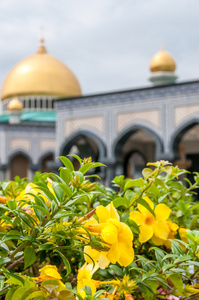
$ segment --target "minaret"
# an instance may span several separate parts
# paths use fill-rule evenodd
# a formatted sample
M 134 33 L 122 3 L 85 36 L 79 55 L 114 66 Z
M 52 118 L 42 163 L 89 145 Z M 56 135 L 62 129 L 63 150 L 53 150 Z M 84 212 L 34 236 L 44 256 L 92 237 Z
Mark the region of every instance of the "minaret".
M 176 81 L 177 77 L 174 72 L 175 72 L 176 66 L 175 62 L 171 55 L 164 50 L 163 46 L 162 49 L 157 53 L 155 55 L 152 59 L 150 64 L 150 68 L 151 74 L 149 78 L 149 79 L 155 86 L 160 85 L 174 84 Z

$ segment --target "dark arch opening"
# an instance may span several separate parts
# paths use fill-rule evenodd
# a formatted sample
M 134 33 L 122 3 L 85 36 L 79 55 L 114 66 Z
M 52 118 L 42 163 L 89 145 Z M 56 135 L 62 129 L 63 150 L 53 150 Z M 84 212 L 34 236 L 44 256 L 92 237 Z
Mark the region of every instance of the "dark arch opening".
M 143 126 L 135 125 L 127 129 L 120 134 L 116 141 L 114 145 L 113 150 L 116 160 L 120 165 L 123 169 L 123 173 L 127 176 L 129 176 L 128 171 L 129 158 L 133 153 L 137 153 L 137 161 L 141 160 L 141 156 L 143 158 L 143 162 L 152 161 L 156 161 L 156 156 L 161 154 L 163 150 L 163 144 L 159 136 L 150 129 Z M 135 156 L 134 158 L 134 163 L 136 166 Z M 138 175 L 133 174 L 133 177 Z M 138 167 L 136 172 L 138 173 Z M 145 166 L 141 164 L 143 167 Z
M 30 162 L 28 158 L 24 155 L 20 153 L 12 157 L 10 161 L 10 179 L 13 180 L 14 180 L 15 177 L 18 176 L 21 178 L 28 177 L 28 171 L 30 167 Z
M 195 172 L 199 172 L 199 119 L 194 119 L 189 121 L 179 128 L 178 129 L 173 136 L 171 140 L 171 144 L 170 146 L 174 154 L 174 164 L 179 166 L 180 168 L 185 169 L 191 172 L 191 173 Z M 189 173 L 185 175 L 184 175 L 182 179 L 186 177 L 193 183 L 194 181 L 194 175 Z
M 40 164 L 40 170 L 42 173 L 46 172 L 50 173 L 48 172 L 52 172 L 54 171 L 50 168 L 48 163 L 52 161 L 53 161 L 54 157 L 53 153 L 48 153 L 50 154 L 47 154 L 43 157 L 42 158 Z
M 78 131 L 69 137 L 64 143 L 63 147 L 61 148 L 60 155 L 77 154 L 75 155 L 81 156 L 79 157 L 83 159 L 86 157 L 92 157 L 93 162 L 94 161 L 98 161 L 103 162 L 106 153 L 106 149 L 104 144 L 98 137 L 91 133 L 86 131 Z M 76 171 L 79 167 L 79 164 L 76 159 L 72 158 L 70 159 L 72 160 Z
M 126 156 L 125 161 L 124 168 L 125 166 L 124 173 L 126 177 L 135 179 L 141 177 L 142 175 L 142 171 L 146 165 L 147 162 L 146 159 L 143 154 L 138 151 L 132 151 Z

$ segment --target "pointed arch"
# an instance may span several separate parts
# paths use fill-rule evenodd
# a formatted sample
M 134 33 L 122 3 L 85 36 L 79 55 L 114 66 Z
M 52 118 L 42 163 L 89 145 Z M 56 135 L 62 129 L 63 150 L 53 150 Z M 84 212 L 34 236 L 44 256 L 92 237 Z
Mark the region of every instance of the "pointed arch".
M 26 151 L 18 149 L 12 152 L 9 157 L 10 173 L 10 179 L 13 180 L 17 176 L 22 177 L 20 178 L 28 177 L 28 171 L 30 170 L 31 166 L 31 159 L 29 155 Z
M 144 131 L 150 135 L 154 140 L 156 145 L 156 156 L 163 152 L 163 142 L 160 136 L 155 128 L 152 128 L 143 123 L 144 124 L 141 123 L 137 124 L 133 124 L 127 127 L 119 133 L 113 144 L 112 151 L 114 156 L 118 159 L 123 147 L 124 143 L 133 135 L 140 130 Z
M 87 146 L 95 148 L 94 151 L 95 153 L 95 149 L 98 153 L 98 159 L 99 161 L 103 161 L 106 155 L 106 147 L 104 143 L 101 138 L 97 134 L 93 134 L 92 132 L 85 130 L 83 130 L 79 129 L 71 134 L 63 143 L 60 149 L 60 155 L 68 155 L 73 145 L 78 145 L 78 142 L 82 139 L 84 140 Z
M 178 146 L 181 140 L 186 133 L 187 132 L 195 126 L 199 124 L 199 116 L 194 116 L 196 117 L 191 117 L 183 122 L 177 127 L 172 135 L 170 140 L 169 149 L 172 154 L 173 158 L 178 157 L 178 150 L 179 152 Z

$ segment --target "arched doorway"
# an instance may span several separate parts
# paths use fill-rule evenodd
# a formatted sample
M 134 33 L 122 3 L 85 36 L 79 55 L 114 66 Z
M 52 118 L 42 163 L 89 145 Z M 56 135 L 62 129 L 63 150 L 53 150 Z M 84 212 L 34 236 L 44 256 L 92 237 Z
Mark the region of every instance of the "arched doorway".
M 42 173 L 47 172 L 47 173 L 52 172 L 53 172 L 53 170 L 49 168 L 48 162 L 53 161 L 54 157 L 52 153 L 46 155 L 43 157 L 42 157 L 40 165 L 40 170 Z
M 10 162 L 10 179 L 13 180 L 14 180 L 15 177 L 18 176 L 21 178 L 28 177 L 28 172 L 30 167 L 30 163 L 28 158 L 24 155 L 22 154 L 18 154 L 13 157 L 12 158 Z
M 174 139 L 173 140 L 173 149 L 176 158 L 174 162 L 176 164 L 181 168 L 186 169 L 192 172 L 199 172 L 199 124 L 194 123 L 185 125 L 182 129 L 177 132 Z M 193 180 L 193 176 L 188 174 L 188 178 L 192 181 Z
M 134 151 L 128 156 L 126 161 L 125 164 L 126 168 L 126 172 L 125 172 L 127 177 L 129 178 L 133 178 L 134 179 L 138 178 L 142 176 L 142 171 L 146 165 L 147 162 L 143 155 L 139 152 L 138 151 Z
M 147 128 L 135 126 L 133 126 L 127 130 L 120 135 L 117 140 L 115 144 L 115 148 L 114 148 L 116 160 L 116 169 L 115 174 L 118 175 L 124 174 L 127 177 L 136 178 L 141 176 L 141 171 L 145 166 L 146 163 L 150 161 L 156 161 L 156 157 L 157 151 L 160 153 L 163 147 L 160 139 L 157 134 Z
M 81 159 L 83 159 L 87 157 L 91 157 L 93 162 L 94 161 L 98 161 L 103 162 L 106 152 L 106 150 L 103 141 L 95 135 L 89 132 L 85 131 L 78 131 L 70 136 L 65 142 L 60 152 L 60 155 L 67 155 L 74 154 L 78 155 Z M 79 163 L 75 158 L 71 157 L 71 160 L 73 163 L 76 171 L 79 167 Z M 98 173 L 102 172 L 101 168 L 96 168 L 98 169 L 93 171 L 97 173 Z M 105 175 L 101 173 L 101 177 L 102 179 Z

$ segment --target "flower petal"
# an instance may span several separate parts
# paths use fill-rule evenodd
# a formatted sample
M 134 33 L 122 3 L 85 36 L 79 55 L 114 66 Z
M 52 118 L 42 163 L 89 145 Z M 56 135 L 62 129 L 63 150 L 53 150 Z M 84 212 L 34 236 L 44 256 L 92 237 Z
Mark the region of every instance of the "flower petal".
M 110 244 L 116 243 L 117 242 L 118 230 L 116 226 L 112 224 L 106 224 L 106 225 L 103 229 L 101 233 L 102 239 L 106 242 Z
M 130 228 L 126 224 L 121 222 L 120 225 L 121 225 L 120 229 L 118 233 L 118 242 L 121 244 L 122 243 L 126 245 L 128 247 L 132 247 L 133 235 L 133 234 Z
M 58 272 L 57 269 L 57 267 L 53 265 L 47 265 L 41 269 L 40 268 L 41 275 L 40 273 L 40 277 L 43 277 L 48 276 L 55 279 L 62 279 L 62 278 Z
M 146 214 L 150 213 L 149 210 L 142 205 L 140 204 L 138 204 L 138 208 L 141 213 Z M 148 203 L 152 210 L 154 209 L 154 205 L 152 201 L 146 196 L 144 196 L 143 199 Z
M 110 261 L 107 257 L 107 252 L 100 252 L 98 263 L 100 268 L 103 269 L 107 268 L 109 266 L 110 262 Z
M 145 224 L 144 223 L 145 218 L 143 214 L 142 214 L 138 211 L 133 211 L 131 212 L 130 213 L 130 217 L 128 218 L 132 219 L 137 225 Z
M 133 261 L 134 257 L 134 249 L 131 247 L 127 247 L 123 244 L 119 244 L 120 252 L 120 256 L 118 262 L 120 265 L 126 267 Z
M 113 204 L 113 202 L 110 203 L 110 204 L 105 207 L 109 210 L 110 214 L 110 218 L 114 219 L 118 221 L 120 221 L 120 218 L 118 213 L 116 209 Z
M 85 246 L 84 249 L 84 257 L 85 261 L 89 264 L 93 264 L 93 261 L 96 262 L 98 261 L 100 254 L 100 252 L 95 249 L 94 249 L 90 246 Z
M 153 228 L 150 226 L 144 225 L 142 225 L 138 228 L 140 229 L 139 240 L 142 244 L 143 243 L 149 240 L 153 235 Z
M 107 258 L 111 261 L 110 262 L 114 264 L 119 260 L 120 256 L 120 251 L 118 243 L 114 243 L 116 244 L 113 244 L 107 254 Z
M 168 219 L 171 212 L 171 209 L 166 205 L 162 203 L 161 203 L 157 205 L 155 209 L 156 220 L 159 221 L 164 221 Z
M 161 222 L 154 222 L 153 225 L 153 229 L 154 233 L 156 236 L 157 237 L 164 240 L 167 240 L 170 232 L 169 225 L 168 227 L 167 222 L 159 221 Z
M 96 209 L 96 213 L 98 217 L 99 221 L 99 223 L 103 223 L 107 221 L 110 217 L 110 213 L 108 209 L 105 207 L 100 205 L 100 207 L 99 205 Z
M 153 236 L 151 239 L 154 244 L 158 246 L 163 245 L 165 241 L 165 240 L 159 238 L 154 235 Z

